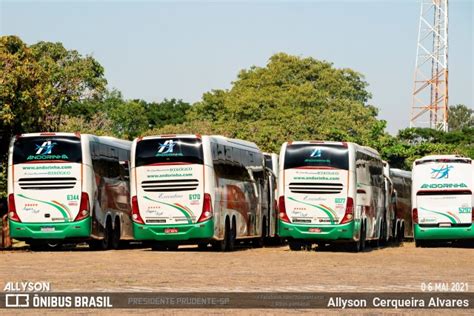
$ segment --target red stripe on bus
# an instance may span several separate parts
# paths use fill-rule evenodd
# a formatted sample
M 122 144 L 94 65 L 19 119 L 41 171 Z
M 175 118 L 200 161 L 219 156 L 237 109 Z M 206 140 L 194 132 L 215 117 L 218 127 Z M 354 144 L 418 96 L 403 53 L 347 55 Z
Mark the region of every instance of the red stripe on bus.
M 69 161 L 65 160 L 34 160 L 36 161 L 23 162 L 26 164 L 43 163 L 70 163 Z

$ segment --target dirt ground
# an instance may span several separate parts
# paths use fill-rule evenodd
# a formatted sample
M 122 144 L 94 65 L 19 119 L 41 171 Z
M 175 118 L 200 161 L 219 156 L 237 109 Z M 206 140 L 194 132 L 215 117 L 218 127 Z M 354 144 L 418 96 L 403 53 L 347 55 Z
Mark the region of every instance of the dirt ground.
M 231 253 L 222 253 L 210 251 L 202 251 L 190 246 L 169 252 L 152 251 L 148 248 L 141 248 L 100 252 L 90 251 L 85 247 L 76 249 L 50 252 L 32 252 L 26 249 L 0 252 L 0 284 L 10 281 L 50 281 L 53 292 L 68 291 L 98 291 L 117 292 L 146 291 L 190 291 L 194 292 L 255 291 L 314 292 L 320 291 L 343 292 L 420 292 L 422 283 L 435 282 L 468 282 L 470 292 L 474 292 L 474 274 L 471 269 L 474 259 L 474 249 L 457 247 L 415 248 L 414 243 L 405 243 L 401 246 L 390 246 L 385 248 L 371 249 L 363 253 L 348 253 L 339 248 L 320 251 L 290 251 L 287 246 L 254 249 L 243 248 Z M 167 314 L 196 313 L 183 311 L 170 310 Z M 235 313 L 228 311 L 209 311 L 210 314 Z M 246 314 L 260 314 L 256 311 L 246 310 Z M 270 314 L 278 314 L 283 311 L 274 310 Z M 146 314 L 151 311 L 141 311 Z

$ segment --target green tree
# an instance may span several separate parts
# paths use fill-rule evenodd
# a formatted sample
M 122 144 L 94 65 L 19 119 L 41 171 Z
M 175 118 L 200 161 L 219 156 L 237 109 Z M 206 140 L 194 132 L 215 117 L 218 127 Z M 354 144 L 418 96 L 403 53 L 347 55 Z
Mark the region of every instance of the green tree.
M 158 128 L 169 124 L 174 125 L 180 124 L 185 122 L 185 116 L 191 105 L 188 103 L 173 98 L 171 99 L 165 99 L 159 103 L 147 103 L 144 101 L 142 101 L 145 108 L 148 119 L 148 123 L 151 128 Z
M 459 105 L 450 106 L 448 113 L 448 125 L 450 131 L 462 130 L 464 128 L 474 128 L 474 110 L 462 104 L 457 104 Z
M 148 129 L 148 119 L 142 103 L 135 101 L 130 101 L 118 104 L 114 107 L 108 109 L 108 116 L 112 122 L 112 131 L 116 137 L 123 138 L 132 139 L 140 135 Z
M 457 154 L 468 157 L 474 158 L 474 128 L 465 128 L 460 131 L 445 132 L 427 128 L 408 128 L 400 131 L 396 137 L 382 137 L 374 147 L 378 149 L 384 159 L 388 161 L 392 167 L 407 169 L 411 169 L 413 161 L 426 155 L 443 154 Z
M 336 69 L 331 63 L 310 58 L 303 58 L 280 53 L 271 57 L 266 67 L 254 67 L 240 71 L 230 90 L 213 90 L 204 94 L 202 100 L 194 105 L 188 112 L 186 116 L 188 122 L 199 121 L 210 121 L 213 131 L 230 136 L 255 141 L 262 149 L 276 152 L 284 141 L 301 139 L 327 139 L 366 142 L 383 135 L 384 122 L 377 120 L 377 109 L 367 103 L 371 95 L 366 89 L 367 85 L 362 75 L 350 69 Z M 166 126 L 156 132 L 170 130 L 170 126 Z
M 106 82 L 103 69 L 97 61 L 90 56 L 82 56 L 77 51 L 65 49 L 61 43 L 40 42 L 29 47 L 16 36 L 1 36 L 0 41 L 0 73 L 1 79 L 0 100 L 1 108 L 0 113 L 2 137 L 2 150 L 5 150 L 5 140 L 14 134 L 40 130 L 53 131 L 58 129 L 64 109 L 72 102 L 96 97 L 105 91 Z
M 4 163 L 9 142 L 11 136 L 16 134 L 35 131 L 53 131 L 58 130 L 64 110 L 70 103 L 80 100 L 95 98 L 105 91 L 106 81 L 104 77 L 104 70 L 96 60 L 90 56 L 83 56 L 76 51 L 65 49 L 61 43 L 42 42 L 29 46 L 16 36 L 0 36 L 0 161 Z

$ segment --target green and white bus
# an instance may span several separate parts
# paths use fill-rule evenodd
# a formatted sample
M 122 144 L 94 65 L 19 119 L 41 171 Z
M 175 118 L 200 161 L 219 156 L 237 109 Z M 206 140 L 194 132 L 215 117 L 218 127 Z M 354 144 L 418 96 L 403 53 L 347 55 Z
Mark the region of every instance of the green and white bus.
M 216 249 L 224 251 L 234 250 L 234 244 L 244 241 L 250 241 L 261 246 L 267 230 L 266 224 L 269 210 L 268 194 L 264 193 L 268 184 L 263 154 L 254 143 L 218 136 L 184 135 L 161 135 L 135 139 L 132 146 L 131 175 L 131 193 L 134 239 L 150 242 L 153 249 L 160 250 L 173 250 L 184 244 L 196 244 L 203 249 L 210 244 Z
M 414 235 L 416 246 L 424 246 L 437 241 L 452 241 L 474 239 L 473 186 L 474 169 L 472 159 L 455 155 L 434 155 L 424 157 L 415 161 L 413 165 L 412 174 L 413 189 L 412 194 L 412 212 L 414 227 Z
M 87 241 L 92 248 L 101 249 L 117 248 L 121 240 L 133 240 L 130 216 L 129 189 L 129 161 L 131 142 L 108 137 L 100 137 L 92 135 L 75 133 L 47 133 L 18 134 L 10 143 L 8 163 L 8 212 L 11 238 L 28 242 L 32 249 L 43 249 L 47 247 L 57 247 L 64 243 L 73 244 Z
M 366 241 L 377 241 L 385 236 L 385 210 L 383 163 L 379 155 L 375 150 L 352 143 L 319 141 L 297 141 L 282 144 L 280 155 L 279 188 L 279 236 L 288 239 L 290 250 L 300 250 L 304 247 L 308 248 L 314 243 L 324 245 L 339 242 L 347 243 L 353 251 L 364 250 Z

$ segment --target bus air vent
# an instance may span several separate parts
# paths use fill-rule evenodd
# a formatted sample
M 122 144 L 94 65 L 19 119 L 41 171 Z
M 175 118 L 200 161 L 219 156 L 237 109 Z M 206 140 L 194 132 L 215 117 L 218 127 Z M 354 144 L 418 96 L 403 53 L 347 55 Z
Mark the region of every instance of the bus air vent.
M 45 190 L 70 189 L 74 188 L 77 182 L 77 179 L 73 177 L 49 177 L 47 178 L 20 178 L 18 182 L 21 189 L 26 190 Z
M 289 188 L 292 193 L 311 194 L 340 194 L 343 189 L 343 184 L 337 183 L 305 183 L 301 182 L 295 183 L 289 183 Z
M 164 192 L 187 191 L 194 190 L 199 186 L 199 181 L 196 179 L 179 179 L 175 180 L 152 180 L 144 181 L 140 184 L 145 192 Z

